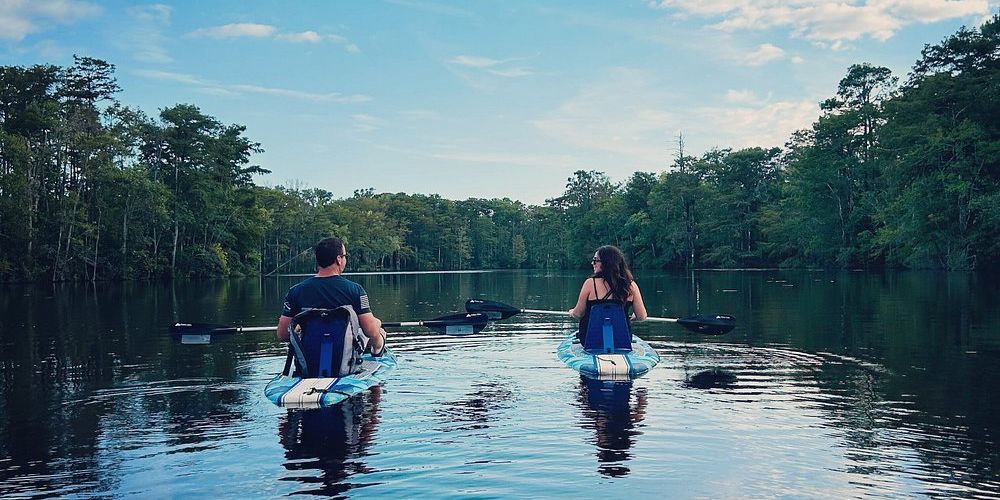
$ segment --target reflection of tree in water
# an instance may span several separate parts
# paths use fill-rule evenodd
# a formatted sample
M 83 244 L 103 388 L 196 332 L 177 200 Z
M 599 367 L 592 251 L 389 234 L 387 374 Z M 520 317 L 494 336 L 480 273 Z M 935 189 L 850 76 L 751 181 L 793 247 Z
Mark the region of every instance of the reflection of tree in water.
M 496 419 L 496 412 L 512 407 L 514 397 L 513 392 L 497 379 L 489 382 L 482 381 L 474 384 L 472 392 L 462 399 L 443 403 L 439 408 L 435 409 L 435 414 L 441 417 L 450 426 L 444 431 L 457 431 L 486 429 L 490 427 L 490 422 Z
M 647 401 L 645 388 L 635 390 L 635 403 L 631 405 L 632 381 L 601 381 L 582 377 L 578 400 L 582 405 L 583 416 L 580 428 L 596 430 L 595 444 L 597 448 L 598 470 L 601 474 L 610 477 L 620 477 L 629 474 L 630 470 L 624 463 L 631 459 L 630 448 L 635 442 L 635 437 L 642 433 L 636 429 L 636 424 L 644 419 Z
M 326 496 L 340 495 L 352 488 L 367 486 L 359 483 L 351 484 L 348 480 L 352 475 L 370 472 L 366 464 L 360 460 L 366 453 L 373 440 L 379 421 L 379 403 L 381 396 L 381 387 L 377 385 L 366 393 L 352 397 L 335 406 L 325 408 L 305 410 L 290 409 L 279 425 L 279 439 L 286 452 L 285 469 L 299 473 L 282 480 L 302 482 L 308 488 L 296 493 Z M 318 475 L 309 472 L 319 471 Z
M 937 408 L 905 389 L 911 377 L 892 377 L 889 372 L 846 363 L 828 363 L 814 377 L 817 388 L 828 400 L 818 406 L 827 416 L 828 425 L 842 429 L 845 446 L 844 456 L 851 461 L 844 470 L 860 476 L 858 484 L 876 484 L 913 479 L 920 481 L 917 492 L 930 496 L 969 496 L 995 497 L 1000 488 L 997 472 L 999 463 L 995 436 L 966 416 L 951 416 L 946 409 Z M 962 404 L 961 400 L 966 394 L 964 388 L 951 391 L 950 395 L 956 408 L 969 409 L 977 406 Z M 989 399 L 975 403 L 982 408 L 997 407 Z M 906 464 L 907 460 L 919 460 L 919 465 Z

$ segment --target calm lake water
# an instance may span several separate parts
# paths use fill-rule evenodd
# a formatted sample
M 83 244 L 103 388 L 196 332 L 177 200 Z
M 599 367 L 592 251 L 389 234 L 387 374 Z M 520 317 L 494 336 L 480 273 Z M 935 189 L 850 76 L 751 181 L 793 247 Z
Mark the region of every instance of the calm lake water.
M 651 315 L 735 314 L 738 328 L 722 337 L 703 337 L 664 323 L 637 324 L 635 331 L 662 354 L 661 364 L 631 384 L 589 383 L 556 359 L 555 346 L 575 327 L 568 317 L 519 315 L 471 337 L 450 337 L 420 330 L 390 332 L 400 363 L 381 386 L 330 409 L 302 411 L 278 408 L 265 399 L 262 388 L 282 367 L 286 350 L 269 333 L 243 334 L 207 346 L 177 345 L 167 336 L 167 325 L 178 320 L 263 326 L 275 324 L 281 297 L 297 277 L 192 282 L 0 287 L 0 496 L 272 497 L 294 494 L 359 497 L 539 497 L 615 495 L 634 497 L 858 497 L 879 496 L 1000 497 L 1000 292 L 996 279 L 980 275 L 931 273 L 703 272 L 690 275 L 641 273 L 640 282 Z M 353 276 L 368 289 L 376 314 L 386 321 L 428 319 L 461 308 L 466 297 L 486 298 L 534 309 L 569 309 L 584 274 L 532 272 Z

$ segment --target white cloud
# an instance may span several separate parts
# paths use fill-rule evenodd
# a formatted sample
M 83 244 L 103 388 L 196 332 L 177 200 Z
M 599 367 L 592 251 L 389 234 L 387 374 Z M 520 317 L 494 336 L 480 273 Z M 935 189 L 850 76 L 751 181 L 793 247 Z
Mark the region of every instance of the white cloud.
M 190 32 L 186 36 L 192 38 L 214 38 L 218 39 L 229 38 L 242 38 L 246 37 L 257 38 L 265 38 L 294 43 L 318 43 L 328 40 L 343 46 L 346 51 L 354 53 L 360 52 L 359 47 L 342 36 L 335 34 L 323 34 L 310 30 L 301 32 L 285 33 L 279 32 L 277 28 L 271 25 L 255 23 L 238 23 L 212 27 L 203 28 Z
M 359 47 L 356 44 L 349 42 L 349 40 L 342 36 L 335 34 L 329 34 L 324 36 L 327 39 L 344 46 L 345 50 L 352 53 L 359 53 L 360 51 Z
M 167 41 L 164 32 L 170 25 L 172 10 L 170 6 L 159 4 L 131 7 L 126 11 L 131 21 L 128 28 L 123 32 L 121 40 L 117 42 L 119 46 L 131 52 L 133 57 L 137 60 L 150 63 L 168 63 L 173 61 L 165 47 Z
M 292 42 L 298 42 L 319 43 L 325 38 L 314 31 L 306 31 L 299 33 L 280 34 L 275 36 L 275 39 Z
M 172 7 L 161 4 L 150 5 L 131 7 L 128 10 L 130 17 L 136 21 L 163 24 L 169 23 L 172 13 Z
M 697 16 L 716 20 L 710 26 L 724 31 L 747 30 L 764 30 L 777 27 L 789 28 L 794 36 L 817 42 L 840 42 L 856 40 L 865 37 L 885 41 L 909 23 L 932 23 L 942 20 L 985 15 L 991 10 L 987 0 L 844 0 L 840 1 L 822 0 L 660 0 L 650 4 L 654 7 L 673 11 L 684 16 Z
M 315 101 L 324 101 L 340 103 L 357 103 L 369 101 L 370 97 L 362 95 L 352 95 L 348 96 L 338 93 L 315 93 L 279 88 L 269 87 L 247 84 L 234 84 L 226 87 L 233 90 L 242 92 L 263 94 L 294 98 Z
M 463 55 L 459 55 L 451 59 L 450 62 L 462 66 L 474 68 L 487 68 L 495 66 L 504 62 L 499 60 L 483 57 Z
M 241 95 L 241 93 L 230 90 L 218 87 L 198 87 L 196 90 L 201 93 L 208 95 L 220 97 L 237 97 Z
M 38 42 L 31 46 L 30 50 L 42 57 L 48 59 L 55 59 L 67 57 L 73 53 L 72 49 L 66 48 L 55 41 L 50 39 L 46 39 Z
M 926 23 L 934 22 L 961 17 L 980 15 L 991 11 L 987 1 L 949 0 L 889 0 L 885 2 L 893 12 L 904 19 Z
M 740 103 L 755 103 L 760 101 L 760 99 L 753 91 L 746 89 L 737 90 L 735 89 L 728 89 L 724 97 L 727 102 Z
M 543 167 L 550 168 L 555 167 L 570 168 L 579 165 L 576 158 L 566 155 L 559 155 L 540 153 L 536 154 L 531 153 L 492 152 L 479 150 L 473 151 L 464 151 L 456 150 L 429 154 L 432 158 L 444 160 L 475 163 L 494 163 L 504 165 L 512 165 L 534 167 Z
M 529 76 L 533 74 L 532 70 L 522 67 L 513 67 L 515 68 L 488 70 L 489 74 L 490 73 L 498 76 L 510 78 Z
M 739 60 L 741 64 L 749 66 L 760 66 L 772 61 L 783 58 L 785 53 L 783 49 L 768 43 L 760 45 L 756 50 L 742 56 Z
M 355 128 L 356 129 L 362 132 L 369 132 L 380 129 L 381 124 L 381 120 L 371 115 L 358 113 L 351 115 Z
M 30 34 L 39 33 L 50 28 L 52 24 L 71 24 L 81 19 L 96 15 L 101 12 L 100 7 L 91 3 L 72 0 L 1 0 L 0 5 L 0 39 L 20 41 Z
M 692 154 L 697 155 L 711 147 L 766 147 L 783 145 L 795 130 L 807 127 L 819 116 L 818 104 L 809 100 L 772 102 L 748 89 L 730 89 L 716 106 L 692 106 L 683 98 L 669 94 L 659 83 L 640 70 L 619 68 L 610 72 L 605 80 L 588 85 L 533 124 L 548 140 L 569 147 L 577 158 L 593 159 L 594 168 L 608 169 L 607 158 L 613 158 L 615 169 L 660 169 L 671 161 L 671 147 L 678 133 L 682 131 Z
M 782 146 L 796 130 L 809 127 L 819 116 L 819 109 L 816 103 L 809 101 L 784 101 L 772 103 L 731 107 L 705 107 L 694 110 L 692 120 L 701 124 L 699 133 L 709 135 L 719 146 L 737 148 L 758 146 L 763 147 Z
M 171 81 L 193 85 L 205 85 L 207 82 L 199 78 L 189 74 L 178 73 L 158 70 L 139 70 L 134 73 L 139 76 L 150 79 Z
M 621 159 L 623 165 L 645 168 L 665 161 L 665 141 L 679 129 L 680 118 L 665 110 L 670 108 L 666 103 L 666 95 L 650 80 L 645 72 L 627 68 L 617 68 L 609 71 L 605 80 L 587 86 L 546 116 L 533 122 L 534 126 L 544 134 L 575 149 L 609 153 Z
M 329 102 L 345 104 L 366 102 L 372 100 L 369 96 L 361 94 L 346 95 L 339 93 L 318 93 L 248 84 L 227 84 L 219 83 L 188 74 L 154 70 L 141 70 L 134 73 L 139 76 L 156 80 L 171 81 L 197 87 L 202 92 L 225 96 L 235 96 L 249 94 L 260 94 L 319 102 Z
M 275 34 L 276 30 L 275 26 L 255 23 L 236 23 L 225 25 L 198 29 L 192 32 L 188 33 L 188 37 L 202 37 L 222 39 L 223 38 L 238 38 L 243 37 L 266 38 L 270 37 Z
M 534 73 L 530 69 L 519 66 L 512 66 L 509 64 L 519 59 L 513 59 L 499 60 L 486 57 L 466 55 L 458 55 L 447 61 L 452 65 L 475 70 L 479 70 L 497 76 L 508 78 L 514 78 L 532 75 Z
M 794 64 L 801 64 L 805 62 L 805 59 L 800 56 L 796 55 L 791 58 L 791 62 Z

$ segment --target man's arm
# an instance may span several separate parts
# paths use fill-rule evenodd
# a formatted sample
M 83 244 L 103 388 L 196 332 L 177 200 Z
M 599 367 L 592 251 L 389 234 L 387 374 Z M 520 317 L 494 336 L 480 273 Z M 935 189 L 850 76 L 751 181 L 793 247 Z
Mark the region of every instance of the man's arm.
M 276 330 L 276 334 L 278 339 L 283 342 L 289 342 L 288 327 L 292 319 L 293 318 L 286 316 L 282 315 L 279 316 L 278 325 Z
M 358 315 L 359 324 L 364 334 L 368 337 L 371 348 L 371 352 L 376 353 L 382 352 L 385 342 L 381 327 L 382 322 L 370 312 Z

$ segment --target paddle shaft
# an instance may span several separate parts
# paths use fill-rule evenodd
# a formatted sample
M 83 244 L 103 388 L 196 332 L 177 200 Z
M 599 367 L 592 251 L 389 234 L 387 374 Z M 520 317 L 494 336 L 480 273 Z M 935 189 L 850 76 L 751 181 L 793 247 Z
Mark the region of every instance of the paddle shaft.
M 382 325 L 384 327 L 396 327 L 419 326 L 423 326 L 429 324 L 433 325 L 440 323 L 433 320 L 427 321 L 418 321 L 396 322 L 383 322 Z
M 720 335 L 735 329 L 735 318 L 730 315 L 710 315 L 700 314 L 683 318 L 672 318 L 648 317 L 644 320 L 656 322 L 667 322 L 676 323 L 691 331 L 707 335 Z M 471 313 L 486 313 L 493 320 L 502 320 L 521 313 L 527 313 L 561 315 L 569 315 L 570 311 L 559 311 L 532 309 L 521 309 L 496 301 L 481 299 L 467 299 L 465 306 L 467 311 Z
M 485 314 L 477 313 L 458 313 L 427 320 L 396 322 L 382 322 L 383 327 L 403 327 L 422 326 L 446 333 L 464 334 L 469 333 L 477 333 L 487 326 L 488 318 Z M 277 331 L 277 326 L 242 327 L 236 326 L 177 322 L 171 328 L 171 334 L 178 336 L 197 336 L 229 334 L 249 332 Z
M 415 321 L 393 322 L 383 322 L 382 327 L 398 327 L 421 326 L 436 326 L 444 323 L 438 320 L 426 320 L 424 321 Z M 250 332 L 275 330 L 278 326 L 271 326 L 269 327 L 237 327 L 236 332 Z
M 432 320 L 426 321 L 417 321 L 395 322 L 383 322 L 382 327 L 397 327 L 420 326 L 428 325 L 433 326 L 438 325 L 440 322 Z M 273 331 L 277 329 L 277 326 L 243 327 L 219 328 L 227 330 L 231 329 L 236 333 L 250 332 Z
M 540 310 L 532 309 L 520 309 L 521 312 L 526 313 L 542 314 L 557 315 L 569 315 L 568 311 Z M 662 322 L 677 322 L 679 319 L 674 318 L 650 317 L 646 317 L 645 321 Z

